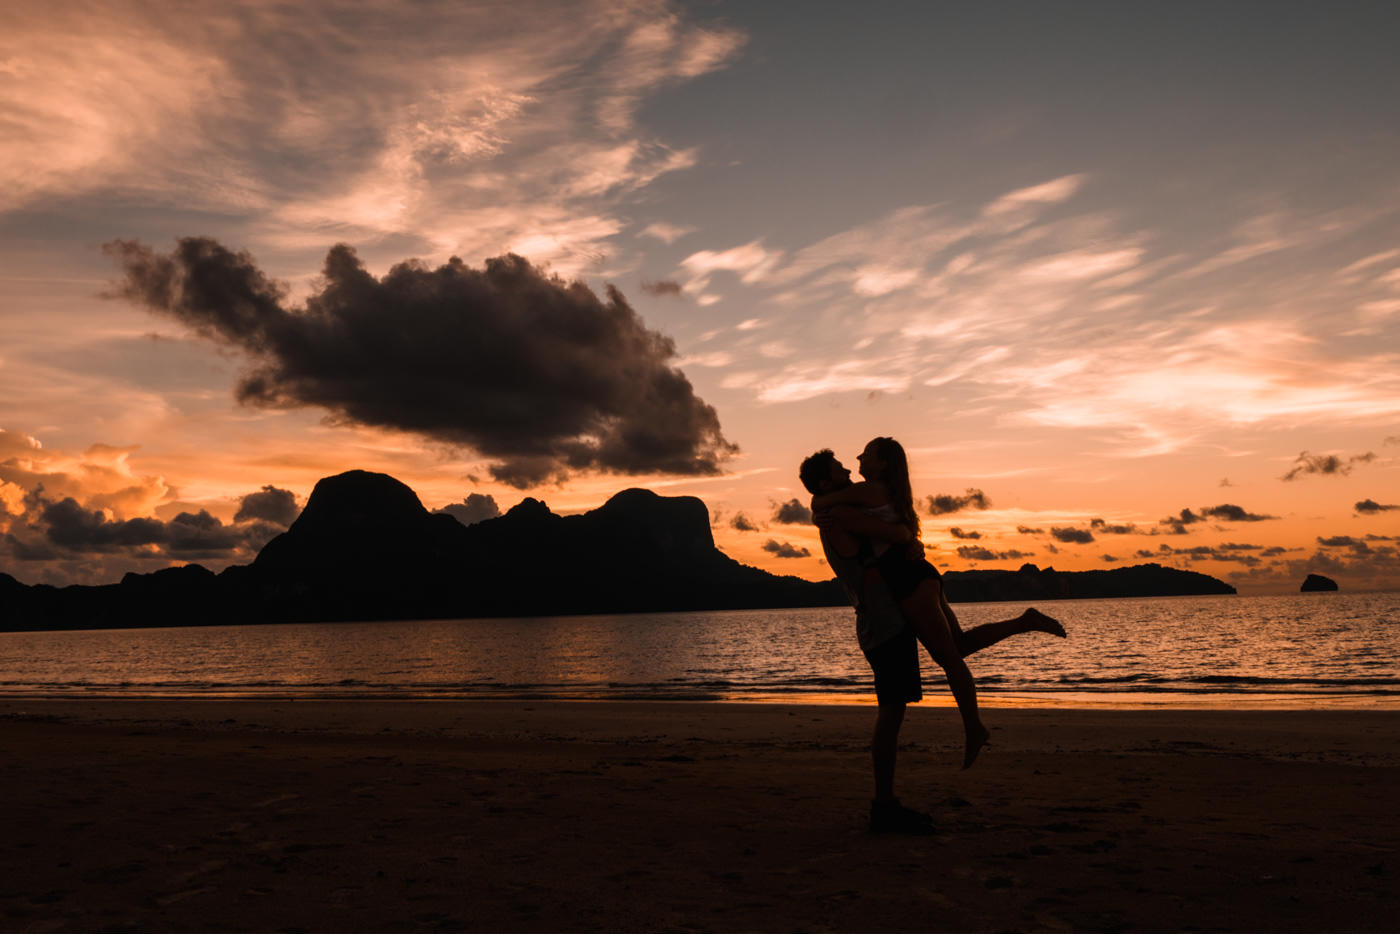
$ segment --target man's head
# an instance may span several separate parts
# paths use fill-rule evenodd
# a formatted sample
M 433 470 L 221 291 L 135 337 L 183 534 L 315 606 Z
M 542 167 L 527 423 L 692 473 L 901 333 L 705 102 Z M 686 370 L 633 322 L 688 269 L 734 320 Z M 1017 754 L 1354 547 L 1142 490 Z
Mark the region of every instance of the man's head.
M 799 467 L 799 478 L 805 488 L 814 495 L 842 488 L 850 484 L 850 471 L 842 466 L 830 449 L 823 449 L 805 459 Z

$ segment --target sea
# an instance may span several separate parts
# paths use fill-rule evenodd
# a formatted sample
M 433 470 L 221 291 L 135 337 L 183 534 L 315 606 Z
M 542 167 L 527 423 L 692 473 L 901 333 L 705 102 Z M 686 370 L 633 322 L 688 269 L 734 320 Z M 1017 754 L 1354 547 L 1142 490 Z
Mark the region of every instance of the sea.
M 521 618 L 430 620 L 0 633 L 0 697 L 316 698 L 478 698 L 719 700 L 739 702 L 870 702 L 873 693 L 869 670 L 857 646 L 850 608 L 822 608 Z M 1038 607 L 1063 622 L 1068 639 L 1037 633 L 1018 636 L 968 657 L 983 703 L 995 706 L 1400 707 L 1400 593 L 1337 593 L 1270 596 L 1217 596 L 1052 601 Z M 954 604 L 963 628 L 1018 615 L 1024 603 Z M 950 703 L 940 668 L 922 657 L 927 702 Z

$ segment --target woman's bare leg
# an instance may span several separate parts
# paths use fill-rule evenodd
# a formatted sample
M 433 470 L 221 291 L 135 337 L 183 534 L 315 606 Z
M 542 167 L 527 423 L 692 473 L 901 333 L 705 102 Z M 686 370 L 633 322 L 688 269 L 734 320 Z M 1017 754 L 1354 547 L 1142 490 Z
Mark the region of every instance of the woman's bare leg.
M 1012 636 L 1033 632 L 1041 632 L 1063 638 L 1067 637 L 1065 631 L 1058 621 L 1031 607 L 1021 615 L 1013 619 L 982 624 L 965 631 L 955 627 L 954 638 L 961 655 L 965 657 Z M 945 598 L 942 604 L 944 615 L 952 621 L 955 617 Z
M 980 719 L 975 683 L 958 647 L 942 608 L 940 581 L 931 579 L 921 582 L 917 590 L 899 604 L 903 615 L 914 625 L 917 636 L 935 662 L 942 667 L 961 714 L 965 731 L 965 747 L 964 770 L 972 764 L 990 735 Z

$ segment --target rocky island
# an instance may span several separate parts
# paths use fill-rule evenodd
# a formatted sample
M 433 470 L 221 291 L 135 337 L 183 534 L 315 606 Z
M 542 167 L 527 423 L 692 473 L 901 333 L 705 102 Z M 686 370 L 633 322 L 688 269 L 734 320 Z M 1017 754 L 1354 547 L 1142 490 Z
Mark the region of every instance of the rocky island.
M 602 506 L 581 515 L 559 516 L 529 497 L 502 516 L 467 526 L 449 515 L 428 512 L 410 488 L 386 474 L 351 471 L 319 481 L 299 517 L 286 532 L 269 541 L 250 565 L 231 566 L 217 574 L 194 564 L 143 574 L 127 574 L 120 583 L 98 586 L 26 586 L 8 574 L 0 574 L 0 629 L 20 630 L 286 622 L 555 615 L 844 605 L 845 595 L 835 581 L 813 582 L 744 565 L 715 548 L 705 504 L 695 497 L 664 497 L 640 488 L 617 493 Z M 1231 586 L 1202 574 L 1149 564 L 1101 571 L 1063 572 L 1026 565 L 1015 571 L 975 570 L 944 575 L 950 601 L 1036 600 L 1235 593 Z
M 1339 587 L 1336 581 L 1324 576 L 1316 574 L 1308 574 L 1300 588 L 1300 592 L 1321 592 L 1338 591 Z

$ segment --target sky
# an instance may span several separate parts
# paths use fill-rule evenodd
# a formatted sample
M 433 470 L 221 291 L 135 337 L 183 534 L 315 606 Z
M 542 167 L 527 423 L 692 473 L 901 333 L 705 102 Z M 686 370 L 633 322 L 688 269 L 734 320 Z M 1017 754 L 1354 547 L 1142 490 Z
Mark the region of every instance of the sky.
M 1048 566 L 1070 571 L 1154 562 L 1213 574 L 1247 593 L 1291 592 L 1313 571 L 1354 590 L 1400 588 L 1400 61 L 1394 3 L 1117 3 L 341 2 L 16 2 L 0 43 L 0 569 L 27 583 L 103 583 L 178 563 L 241 564 L 292 521 L 318 479 L 350 469 L 382 470 L 413 486 L 427 507 L 478 522 L 532 495 L 563 515 L 596 507 L 627 486 L 704 499 L 721 550 L 774 573 L 829 578 L 795 473 L 805 455 L 828 446 L 850 467 L 868 438 L 892 435 L 907 447 L 928 555 L 943 570 Z

